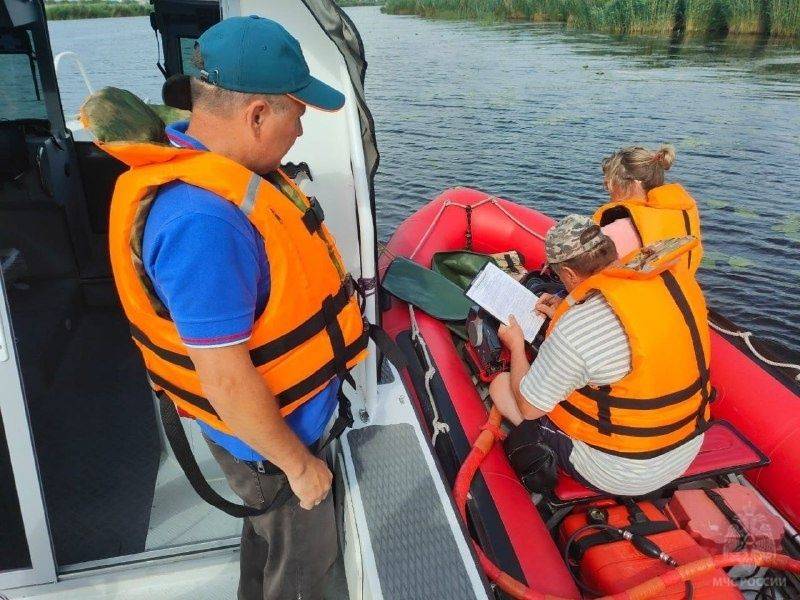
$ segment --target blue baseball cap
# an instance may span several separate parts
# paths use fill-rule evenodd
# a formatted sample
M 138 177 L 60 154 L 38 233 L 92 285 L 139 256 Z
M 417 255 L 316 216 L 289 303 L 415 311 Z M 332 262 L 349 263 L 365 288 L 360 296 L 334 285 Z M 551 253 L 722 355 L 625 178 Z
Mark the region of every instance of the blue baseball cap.
M 224 89 L 238 92 L 262 94 L 285 94 L 304 104 L 327 111 L 336 111 L 344 105 L 345 95 L 311 75 L 298 41 L 280 24 L 269 19 L 253 15 L 245 17 L 232 17 L 219 22 L 204 32 L 196 42 L 203 60 L 204 68 L 200 73 L 201 80 Z

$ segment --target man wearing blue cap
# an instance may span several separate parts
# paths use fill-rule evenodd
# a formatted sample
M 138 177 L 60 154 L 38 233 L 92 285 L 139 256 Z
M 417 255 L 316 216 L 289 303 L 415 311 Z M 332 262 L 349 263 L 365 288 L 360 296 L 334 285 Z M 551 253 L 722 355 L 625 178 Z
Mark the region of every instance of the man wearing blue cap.
M 337 406 L 341 376 L 362 357 L 366 343 L 361 315 L 321 216 L 309 207 L 309 200 L 276 170 L 302 131 L 301 119 L 307 107 L 329 111 L 340 110 L 345 96 L 311 76 L 298 42 L 278 23 L 257 17 L 228 18 L 209 29 L 197 40 L 195 63 L 200 76 L 191 78 L 192 121 L 167 127 L 167 135 L 174 148 L 149 148 L 145 170 L 140 155 L 128 162 L 134 167 L 118 183 L 112 205 L 113 216 L 130 198 L 131 180 L 146 188 L 152 173 L 171 173 L 150 204 L 141 236 L 141 274 L 158 316 L 169 321 L 135 316 L 148 308 L 134 305 L 122 276 L 127 258 L 116 258 L 112 239 L 112 261 L 123 304 L 136 332 L 154 385 L 197 420 L 231 487 L 251 507 L 266 508 L 288 484 L 296 498 L 261 515 L 245 517 L 241 544 L 239 599 L 321 598 L 326 576 L 338 552 L 330 491 L 332 475 L 325 462 L 313 453 Z M 312 273 L 304 288 L 298 282 L 306 273 L 288 272 L 286 262 L 314 271 L 314 264 L 327 268 L 327 280 L 342 286 L 337 294 L 313 289 L 324 273 Z M 295 360 L 298 383 L 281 393 L 272 393 L 272 381 L 287 382 L 286 363 Z M 260 341 L 274 336 L 290 317 L 308 319 L 270 344 Z M 176 330 L 181 351 L 157 343 Z M 321 219 L 308 230 L 292 234 L 309 216 Z M 303 241 L 314 259 L 296 255 L 306 249 L 292 250 Z M 273 299 L 289 297 L 291 307 L 275 307 Z M 249 179 L 238 188 L 233 176 L 244 173 Z M 324 292 L 316 309 L 309 298 Z M 218 165 L 207 172 L 193 165 Z M 202 388 L 203 398 L 186 390 Z M 193 176 L 204 185 L 190 185 Z

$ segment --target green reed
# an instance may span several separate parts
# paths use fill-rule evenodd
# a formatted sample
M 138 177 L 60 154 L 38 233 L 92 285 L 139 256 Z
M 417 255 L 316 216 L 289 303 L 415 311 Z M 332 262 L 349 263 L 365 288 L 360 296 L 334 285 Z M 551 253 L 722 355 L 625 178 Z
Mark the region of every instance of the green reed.
M 768 3 L 764 0 L 728 0 L 724 3 L 723 10 L 726 18 L 728 33 L 735 34 L 762 34 L 767 32 L 768 24 Z
M 723 11 L 722 4 L 723 0 L 686 0 L 685 7 L 685 32 L 692 34 L 703 34 L 717 32 L 725 32 L 727 29 L 727 22 Z
M 778 37 L 800 37 L 800 2 L 797 0 L 770 0 L 769 5 L 769 13 L 770 31 L 771 35 Z
M 581 29 L 631 34 L 669 35 L 680 25 L 689 34 L 771 34 L 776 37 L 800 36 L 800 0 L 386 0 L 383 11 L 394 14 L 415 14 L 428 17 L 463 18 L 488 21 L 497 20 L 549 21 L 565 23 L 569 26 Z
M 77 0 L 79 1 L 46 2 L 45 7 L 48 20 L 82 19 L 112 17 L 142 16 L 150 14 L 150 5 L 132 1 L 121 0 L 116 2 L 104 1 L 89 1 Z
M 612 0 L 603 7 L 600 21 L 601 25 L 600 29 L 615 33 L 642 34 L 662 34 L 669 35 L 674 29 L 679 0 Z

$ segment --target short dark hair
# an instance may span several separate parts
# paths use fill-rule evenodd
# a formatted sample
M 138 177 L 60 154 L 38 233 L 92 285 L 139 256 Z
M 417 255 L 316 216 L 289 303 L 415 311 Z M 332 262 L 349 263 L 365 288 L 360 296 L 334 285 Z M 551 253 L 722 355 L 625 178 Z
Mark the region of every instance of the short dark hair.
M 593 249 L 559 263 L 550 264 L 556 272 L 558 274 L 562 268 L 567 267 L 582 277 L 587 277 L 596 274 L 617 260 L 618 256 L 615 244 L 609 237 L 601 234 L 602 238 L 600 243 Z

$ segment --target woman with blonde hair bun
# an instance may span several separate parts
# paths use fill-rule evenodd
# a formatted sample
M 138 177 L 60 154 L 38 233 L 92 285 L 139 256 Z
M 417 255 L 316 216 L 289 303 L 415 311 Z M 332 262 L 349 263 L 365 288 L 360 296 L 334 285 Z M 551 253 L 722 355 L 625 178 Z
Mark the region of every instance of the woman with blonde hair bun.
M 675 148 L 670 145 L 665 145 L 655 151 L 638 146 L 625 147 L 604 159 L 602 165 L 605 185 L 611 200 L 596 211 L 594 219 L 616 243 L 619 255 L 623 256 L 636 248 L 664 239 L 692 235 L 700 240 L 700 221 L 696 202 L 679 183 L 665 183 L 665 172 L 670 169 L 676 158 Z M 697 272 L 702 256 L 702 245 L 687 255 L 687 265 L 691 273 Z

